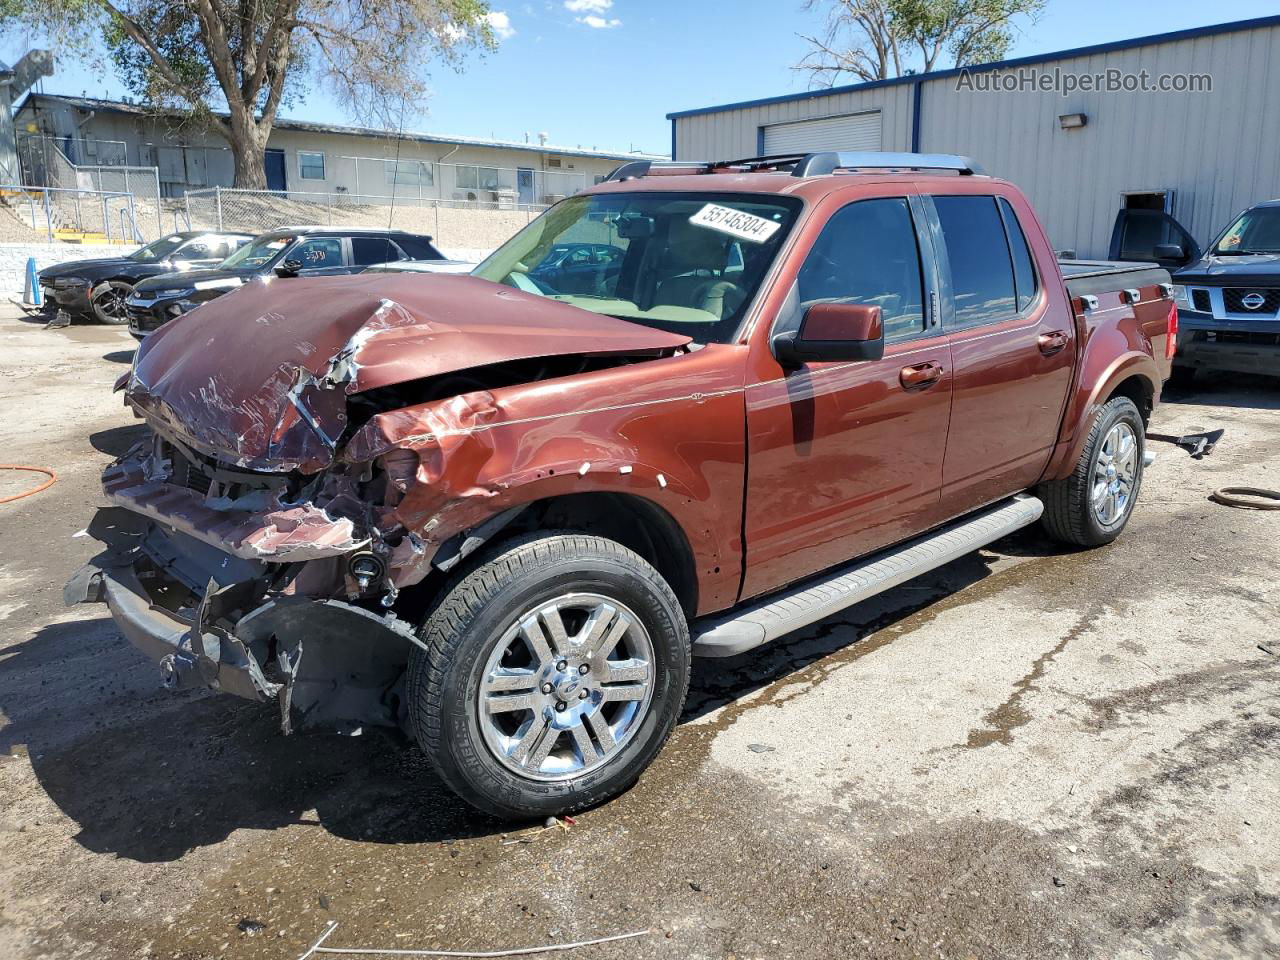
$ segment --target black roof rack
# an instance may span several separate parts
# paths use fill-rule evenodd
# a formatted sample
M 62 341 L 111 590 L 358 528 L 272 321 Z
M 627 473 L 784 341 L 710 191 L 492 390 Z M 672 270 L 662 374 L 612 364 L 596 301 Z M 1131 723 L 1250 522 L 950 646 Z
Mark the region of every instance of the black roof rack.
M 792 177 L 824 176 L 840 170 L 863 169 L 898 170 L 952 170 L 962 175 L 980 175 L 984 171 L 976 162 L 966 157 L 942 154 L 875 152 L 820 152 L 804 154 L 788 154 L 745 158 L 736 160 L 710 162 L 698 161 L 659 161 L 637 160 L 624 163 L 611 172 L 603 182 L 615 182 L 644 177 L 658 171 L 674 172 L 680 170 L 696 174 L 707 174 L 715 172 L 750 172 L 790 169 Z

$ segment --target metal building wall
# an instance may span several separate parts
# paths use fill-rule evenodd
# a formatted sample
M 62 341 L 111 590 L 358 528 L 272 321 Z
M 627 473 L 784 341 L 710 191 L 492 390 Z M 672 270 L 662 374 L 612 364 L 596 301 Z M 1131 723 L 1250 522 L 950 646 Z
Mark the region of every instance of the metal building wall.
M 879 110 L 881 114 L 882 150 L 909 150 L 911 138 L 912 87 L 909 83 L 864 90 L 817 96 L 675 119 L 676 160 L 704 159 L 713 160 L 753 156 L 757 154 L 760 127 L 768 124 Z
M 1104 258 L 1122 191 L 1175 190 L 1173 214 L 1204 245 L 1235 212 L 1256 202 L 1280 196 L 1280 26 L 1276 27 L 1207 36 L 1039 64 L 1036 69 L 1095 74 L 1112 68 L 1134 73 L 1208 73 L 1213 79 L 1212 93 L 1117 93 L 983 92 L 958 90 L 955 76 L 926 81 L 922 91 L 920 150 L 972 155 L 992 174 L 1018 183 L 1036 208 L 1056 249 L 1075 249 L 1080 257 Z M 1084 128 L 1062 130 L 1057 117 L 1082 112 L 1089 118 Z
M 921 79 L 919 150 L 966 154 L 1024 189 L 1039 212 L 1055 249 L 1073 249 L 1082 258 L 1105 257 L 1121 191 L 1175 190 L 1174 214 L 1203 245 L 1239 210 L 1262 200 L 1280 197 L 1280 24 L 1272 22 L 1248 28 L 1196 31 L 1190 37 L 1066 57 L 1006 68 L 1097 73 L 1111 69 L 1152 74 L 1209 73 L 1214 81 L 1212 93 L 1130 93 L 982 92 L 958 90 L 955 74 Z M 884 151 L 912 149 L 914 80 L 829 93 L 815 92 L 673 118 L 673 145 L 677 159 L 714 159 L 754 155 L 762 124 L 881 109 Z M 1087 114 L 1086 127 L 1062 131 L 1057 118 L 1070 112 Z

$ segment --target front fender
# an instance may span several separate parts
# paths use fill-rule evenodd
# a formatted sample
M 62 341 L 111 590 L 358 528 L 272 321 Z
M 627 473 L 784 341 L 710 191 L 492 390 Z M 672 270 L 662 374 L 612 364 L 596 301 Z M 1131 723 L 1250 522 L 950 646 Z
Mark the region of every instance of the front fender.
M 741 514 L 745 450 L 743 393 L 740 388 L 683 395 L 656 387 L 649 376 L 642 391 L 612 394 L 612 403 L 547 415 L 531 415 L 537 404 L 520 388 L 476 392 L 376 415 L 354 435 L 341 456 L 348 462 L 371 464 L 386 475 L 387 488 L 375 520 L 378 530 L 403 532 L 388 564 L 395 583 L 402 588 L 419 582 L 429 573 L 436 553 L 445 542 L 512 508 L 572 495 L 604 493 L 643 499 L 664 512 L 678 525 L 693 555 L 700 608 L 718 609 L 735 603 L 741 572 Z

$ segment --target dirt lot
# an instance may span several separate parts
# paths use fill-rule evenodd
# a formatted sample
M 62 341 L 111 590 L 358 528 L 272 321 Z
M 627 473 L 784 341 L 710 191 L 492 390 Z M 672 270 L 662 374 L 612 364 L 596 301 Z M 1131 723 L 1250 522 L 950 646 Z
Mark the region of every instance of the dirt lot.
M 1280 488 L 1280 381 L 1219 379 L 1159 410 L 1153 429 L 1170 434 L 1225 426 L 1227 438 L 1204 462 L 1162 443 L 1129 532 L 1111 548 L 1072 554 L 1051 548 L 1034 532 L 1015 537 L 751 657 L 697 665 L 687 714 L 658 763 L 629 794 L 561 829 L 526 834 L 476 815 L 446 792 L 418 753 L 383 738 L 280 738 L 272 709 L 227 698 L 159 690 L 157 670 L 122 639 L 98 607 L 62 608 L 61 584 L 95 548 L 80 532 L 98 501 L 97 472 L 139 434 L 110 385 L 126 368 L 133 344 L 124 332 L 90 325 L 49 332 L 0 310 L 0 461 L 53 466 L 60 478 L 50 490 L 0 508 L 0 957 L 10 960 L 50 957 L 297 958 L 333 918 L 341 922 L 329 945 L 496 950 L 648 929 L 647 937 L 565 954 L 589 958 L 1068 957 L 1257 957 L 1280 954 L 1280 514 L 1232 510 L 1206 501 L 1210 490 L 1232 482 Z M 32 475 L 0 474 L 0 497 L 34 481 Z

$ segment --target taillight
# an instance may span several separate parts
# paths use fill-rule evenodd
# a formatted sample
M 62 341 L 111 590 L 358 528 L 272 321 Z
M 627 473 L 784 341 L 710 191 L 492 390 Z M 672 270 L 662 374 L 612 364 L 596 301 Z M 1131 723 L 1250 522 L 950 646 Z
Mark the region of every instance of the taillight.
M 1173 360 L 1177 347 L 1178 319 L 1178 314 L 1176 302 L 1170 304 L 1167 322 L 1167 334 L 1165 356 L 1166 360 Z

